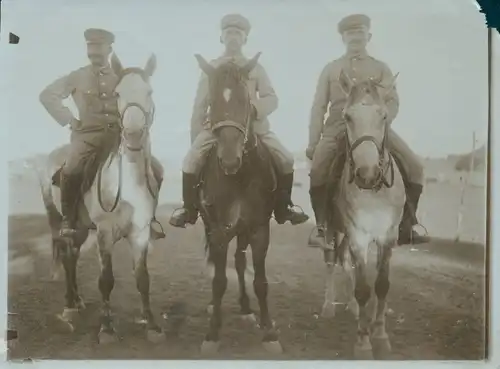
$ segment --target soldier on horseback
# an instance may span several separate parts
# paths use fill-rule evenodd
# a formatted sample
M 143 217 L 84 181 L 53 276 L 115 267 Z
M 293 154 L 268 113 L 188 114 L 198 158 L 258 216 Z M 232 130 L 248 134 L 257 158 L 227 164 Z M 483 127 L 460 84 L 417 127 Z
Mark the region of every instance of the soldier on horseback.
M 267 118 L 278 106 L 278 99 L 265 70 L 262 65 L 258 64 L 250 74 L 249 88 L 253 109 L 252 122 L 254 130 L 270 151 L 279 172 L 277 200 L 274 209 L 275 219 L 279 224 L 283 224 L 287 221 L 294 225 L 306 222 L 309 217 L 302 212 L 294 211 L 291 196 L 293 181 L 293 172 L 294 158 L 281 143 L 273 132 L 269 129 L 270 124 Z M 210 128 L 210 122 L 207 122 L 208 98 L 209 92 L 208 79 L 206 75 L 202 74 L 197 90 L 191 122 L 191 136 L 192 146 L 184 160 L 183 167 L 183 197 L 184 207 L 171 217 L 170 224 L 177 227 L 184 227 L 188 224 L 194 224 L 198 216 L 197 204 L 199 175 L 208 153 L 215 143 L 216 139 Z M 244 17 L 238 14 L 230 14 L 223 17 L 221 21 L 221 36 L 220 41 L 225 45 L 225 53 L 220 57 L 211 61 L 211 65 L 215 67 L 229 61 L 236 63 L 242 66 L 249 62 L 242 52 L 242 48 L 245 43 L 251 27 L 249 21 Z
M 69 126 L 71 130 L 71 141 L 70 148 L 60 173 L 61 205 L 63 218 L 60 232 L 61 236 L 72 236 L 75 232 L 77 209 L 81 196 L 81 184 L 84 179 L 84 168 L 89 160 L 95 160 L 99 151 L 104 147 L 120 141 L 121 118 L 117 103 L 118 97 L 114 90 L 118 83 L 120 78 L 111 67 L 109 61 L 115 36 L 110 32 L 102 29 L 91 28 L 84 32 L 90 64 L 71 72 L 55 81 L 44 89 L 40 95 L 40 101 L 52 117 L 62 126 Z M 163 179 L 163 169 L 160 163 L 153 156 L 152 166 L 155 177 L 160 186 Z M 79 118 L 74 117 L 71 111 L 62 102 L 71 95 L 78 110 Z M 159 232 L 152 228 L 152 237 L 155 239 L 164 237 L 163 232 Z
M 339 75 L 341 70 L 345 71 L 352 81 L 370 79 L 376 80 L 379 85 L 385 87 L 390 86 L 393 79 L 392 72 L 385 63 L 368 55 L 366 47 L 371 38 L 370 27 L 370 18 L 362 14 L 355 14 L 346 17 L 339 22 L 338 30 L 347 49 L 346 53 L 340 58 L 330 62 L 323 68 L 318 81 L 310 117 L 309 132 L 309 144 L 305 154 L 312 162 L 310 174 L 310 197 L 317 224 L 317 234 L 311 236 L 309 243 L 310 247 L 320 243 L 324 236 L 326 204 L 326 193 L 330 185 L 329 181 L 330 171 L 334 159 L 342 156 L 346 146 L 344 142 L 345 123 L 342 113 L 346 101 L 346 97 L 340 86 Z M 388 133 L 388 141 L 391 152 L 402 167 L 401 171 L 405 180 L 407 199 L 399 232 L 399 243 L 421 242 L 426 240 L 413 230 L 413 225 L 417 224 L 416 211 L 423 186 L 423 167 L 418 158 L 408 146 L 391 128 Z M 386 120 L 390 125 L 397 115 L 399 108 L 399 99 L 397 91 L 394 86 L 386 96 L 387 115 Z M 328 116 L 325 122 L 325 115 L 328 109 Z M 339 178 L 332 178 L 334 182 Z

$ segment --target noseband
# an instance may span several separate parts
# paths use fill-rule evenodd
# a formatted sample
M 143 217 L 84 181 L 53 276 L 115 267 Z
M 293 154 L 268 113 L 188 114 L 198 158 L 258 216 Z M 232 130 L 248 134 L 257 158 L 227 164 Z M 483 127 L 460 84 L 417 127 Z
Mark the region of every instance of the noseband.
M 351 145 L 346 128 L 346 142 L 349 165 L 350 170 L 349 185 L 355 180 L 355 167 L 353 153 L 355 149 L 365 142 L 373 142 L 377 149 L 379 158 L 377 166 L 381 174 L 377 180 L 369 189 L 377 191 L 383 186 L 390 188 L 394 185 L 394 166 L 392 157 L 390 154 L 387 164 L 385 160 L 386 144 L 388 133 L 388 124 L 384 123 L 384 135 L 380 146 L 374 136 L 368 135 L 364 135 L 356 139 Z M 387 181 L 386 174 L 388 168 L 390 171 L 390 183 Z
M 122 132 L 124 128 L 123 123 L 124 116 L 126 111 L 130 108 L 135 107 L 142 111 L 146 121 L 146 125 L 148 128 L 151 126 L 154 119 L 155 111 L 155 107 L 153 103 L 152 108 L 148 113 L 144 107 L 138 103 L 133 102 L 129 102 L 124 108 L 120 114 L 121 119 L 120 120 L 120 129 Z M 139 151 L 143 149 L 142 145 L 141 147 L 137 149 L 133 148 L 127 148 L 131 151 Z

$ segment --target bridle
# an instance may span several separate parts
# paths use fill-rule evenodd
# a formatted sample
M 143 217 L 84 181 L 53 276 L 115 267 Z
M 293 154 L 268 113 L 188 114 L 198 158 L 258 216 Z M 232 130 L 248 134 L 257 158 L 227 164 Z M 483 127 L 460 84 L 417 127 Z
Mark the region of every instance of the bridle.
M 257 146 L 257 141 L 255 138 L 253 147 L 248 147 L 248 143 L 250 140 L 251 119 L 251 115 L 252 107 L 250 101 L 250 96 L 248 88 L 246 88 L 247 94 L 247 113 L 245 117 L 245 124 L 238 123 L 233 121 L 227 120 L 220 121 L 212 124 L 211 128 L 212 132 L 214 132 L 221 128 L 228 127 L 233 127 L 240 131 L 244 136 L 244 155 L 246 155 L 251 151 Z M 227 238 L 228 232 L 233 228 L 234 224 L 227 224 L 222 227 L 218 226 L 216 221 L 214 221 L 213 216 L 210 210 L 211 204 L 205 204 L 206 208 L 204 212 L 207 219 L 206 218 L 207 223 L 213 224 L 215 229 L 215 233 L 221 237 Z M 213 232 L 208 234 L 213 236 Z M 219 173 L 217 170 L 217 176 Z
M 119 174 L 118 188 L 113 205 L 109 210 L 105 208 L 102 199 L 101 189 L 102 183 L 102 165 L 98 172 L 98 186 L 97 191 L 98 197 L 98 201 L 102 209 L 106 212 L 113 212 L 116 208 L 121 197 L 123 178 L 123 135 L 124 129 L 123 120 L 126 112 L 129 108 L 136 107 L 143 113 L 146 123 L 146 130 L 145 134 L 149 134 L 149 130 L 153 123 L 155 115 L 155 106 L 153 102 L 150 111 L 147 111 L 141 104 L 134 102 L 128 102 L 120 113 L 119 128 L 121 139 L 120 148 L 118 154 L 118 166 Z M 156 200 L 156 196 L 151 186 L 149 177 L 146 172 L 145 178 L 146 180 L 146 185 L 151 196 Z M 133 148 L 127 147 L 127 150 L 134 152 L 139 152 L 144 150 L 144 145 L 139 148 Z M 148 165 L 148 156 L 144 155 L 144 164 L 146 168 Z M 112 128 L 109 125 L 108 128 Z
M 347 159 L 349 164 L 350 174 L 348 183 L 350 184 L 354 182 L 356 169 L 355 167 L 353 153 L 355 149 L 365 142 L 373 142 L 377 148 L 378 154 L 378 167 L 380 175 L 375 182 L 370 188 L 365 188 L 374 191 L 378 191 L 384 186 L 391 188 L 394 183 L 394 165 L 392 155 L 388 155 L 389 159 L 385 161 L 385 154 L 387 151 L 386 147 L 389 125 L 385 120 L 384 127 L 384 135 L 381 144 L 379 144 L 374 136 L 368 135 L 364 135 L 358 138 L 351 144 L 349 139 L 347 127 L 345 131 L 347 152 Z M 390 170 L 390 182 L 388 182 L 386 176 L 388 170 Z M 345 108 L 343 114 L 345 118 Z
M 255 148 L 257 144 L 256 139 L 254 146 L 248 148 L 248 144 L 250 137 L 250 130 L 252 122 L 251 121 L 251 113 L 252 109 L 250 95 L 247 85 L 245 89 L 247 96 L 246 112 L 247 111 L 245 118 L 245 123 L 243 124 L 237 122 L 226 120 L 220 121 L 216 123 L 212 124 L 211 130 L 214 132 L 221 128 L 226 127 L 233 127 L 239 130 L 244 136 L 244 154 L 248 154 L 248 152 Z

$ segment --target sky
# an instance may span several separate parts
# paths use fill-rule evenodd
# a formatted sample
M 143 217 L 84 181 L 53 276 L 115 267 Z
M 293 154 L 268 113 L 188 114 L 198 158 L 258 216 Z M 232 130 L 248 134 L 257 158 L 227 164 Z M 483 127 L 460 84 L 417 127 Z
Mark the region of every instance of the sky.
M 2 41 L 0 51 L 0 66 L 3 72 L 0 84 L 0 109 L 2 128 L 6 131 L 9 160 L 49 151 L 69 140 L 69 130 L 58 125 L 39 104 L 38 95 L 43 88 L 57 78 L 87 64 L 83 30 L 92 27 L 102 27 L 114 32 L 117 38 L 114 47 L 124 66 L 144 66 L 152 51 L 157 55 L 157 69 L 152 79 L 156 109 L 156 117 L 152 131 L 153 152 L 160 158 L 180 164 L 189 147 L 189 125 L 197 82 L 200 72 L 193 54 L 200 53 L 208 59 L 218 57 L 223 50 L 219 41 L 221 16 L 238 11 L 249 19 L 253 26 L 244 52 L 249 56 L 262 51 L 260 61 L 267 71 L 280 100 L 279 109 L 269 117 L 272 128 L 288 149 L 294 152 L 302 151 L 306 148 L 310 109 L 319 73 L 326 63 L 341 56 L 345 49 L 335 27 L 341 18 L 352 13 L 365 13 L 371 17 L 373 37 L 368 52 L 376 58 L 386 62 L 394 73 L 399 72 L 398 87 L 400 98 L 400 111 L 392 127 L 406 140 L 415 152 L 423 157 L 439 157 L 472 150 L 472 131 L 477 133 L 478 146 L 486 141 L 487 127 L 487 33 L 483 17 L 472 0 L 359 0 L 355 1 L 335 0 L 256 0 L 252 1 L 232 0 L 164 0 L 120 1 L 118 6 L 116 0 L 48 0 L 44 1 L 2 0 Z M 6 45 L 7 32 L 15 32 L 22 41 L 17 45 Z

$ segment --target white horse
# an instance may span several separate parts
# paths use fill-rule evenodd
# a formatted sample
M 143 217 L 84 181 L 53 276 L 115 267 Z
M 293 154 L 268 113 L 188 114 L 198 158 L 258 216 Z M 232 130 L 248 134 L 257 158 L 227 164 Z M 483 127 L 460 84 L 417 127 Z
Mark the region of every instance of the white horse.
M 406 197 L 402 175 L 387 147 L 387 134 L 389 126 L 385 118 L 387 113 L 385 96 L 395 85 L 396 75 L 389 86 L 383 86 L 371 79 L 353 82 L 345 72 L 341 71 L 339 81 L 346 98 L 346 104 L 343 111 L 345 122 L 346 157 L 340 154 L 334 167 L 338 170 L 339 163 L 343 168 L 342 175 L 336 190 L 327 197 L 329 202 L 326 246 L 324 254 L 327 267 L 325 298 L 321 316 L 328 317 L 334 316 L 336 303 L 335 288 L 339 279 L 347 271 L 348 293 L 347 300 L 348 306 L 358 320 L 357 340 L 354 351 L 356 358 L 371 358 L 376 345 L 379 352 L 387 353 L 390 349 L 390 343 L 386 331 L 385 317 L 386 309 L 386 298 L 389 288 L 389 266 L 393 246 L 397 244 L 399 226 L 402 216 Z M 374 288 L 377 299 L 372 321 L 370 322 L 367 311 L 367 304 L 371 296 L 371 288 L 368 282 L 367 271 L 369 246 L 372 242 L 377 245 L 377 276 L 374 282 Z M 335 274 L 336 264 L 345 270 Z
M 54 268 L 58 271 L 62 264 L 66 277 L 66 304 L 60 318 L 72 332 L 78 311 L 86 306 L 77 291 L 76 268 L 81 246 L 85 241 L 94 225 L 96 229 L 96 239 L 101 269 L 98 284 L 102 297 L 101 325 L 99 335 L 99 342 L 103 343 L 116 340 L 117 336 L 111 316 L 110 295 L 114 285 L 114 278 L 112 268 L 112 253 L 114 244 L 124 237 L 129 243 L 132 250 L 137 287 L 142 299 L 142 314 L 140 322 L 146 326 L 148 340 L 157 341 L 163 337 L 162 329 L 156 324 L 151 310 L 149 293 L 150 283 L 147 265 L 147 255 L 151 238 L 150 227 L 157 204 L 163 169 L 151 153 L 150 130 L 154 117 L 154 103 L 152 97 L 152 88 L 149 81 L 156 68 L 156 58 L 152 54 L 144 68 L 123 68 L 118 58 L 114 54 L 110 64 L 120 79 L 115 89 L 118 96 L 118 106 L 121 118 L 121 132 L 116 147 L 110 149 L 107 157 L 103 158 L 96 175 L 81 198 L 76 234 L 73 238 L 59 237 L 61 219 L 59 198 L 56 202 L 53 195 L 59 196 L 59 188 L 52 183 L 53 174 L 61 167 L 68 145 L 58 148 L 51 153 L 43 164 L 37 167 L 43 198 L 52 232 L 52 240 Z

